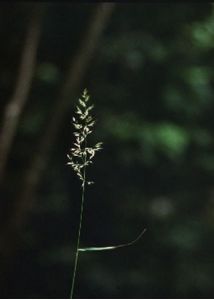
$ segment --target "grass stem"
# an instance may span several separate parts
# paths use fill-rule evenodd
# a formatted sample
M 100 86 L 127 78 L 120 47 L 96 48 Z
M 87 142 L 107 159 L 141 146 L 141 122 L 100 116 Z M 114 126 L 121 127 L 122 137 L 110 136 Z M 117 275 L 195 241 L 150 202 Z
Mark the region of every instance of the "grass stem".
M 70 299 L 73 299 L 74 288 L 75 284 L 76 274 L 78 261 L 79 253 L 79 249 L 81 233 L 82 224 L 83 214 L 84 207 L 85 189 L 85 182 L 86 168 L 84 165 L 83 178 L 82 189 L 81 206 L 80 217 L 78 233 L 77 245 L 75 257 L 74 269 L 73 273 L 72 284 L 70 295 Z

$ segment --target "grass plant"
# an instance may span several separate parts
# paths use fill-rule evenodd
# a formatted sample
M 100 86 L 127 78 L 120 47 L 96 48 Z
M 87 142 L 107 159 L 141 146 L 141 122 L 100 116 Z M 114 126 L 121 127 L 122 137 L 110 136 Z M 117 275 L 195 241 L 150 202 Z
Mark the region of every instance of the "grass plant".
M 111 250 L 132 245 L 138 241 L 147 229 L 143 230 L 138 237 L 130 242 L 122 244 L 110 246 L 100 247 L 86 247 L 84 248 L 80 247 L 81 232 L 83 216 L 84 209 L 85 193 L 86 185 L 90 185 L 94 183 L 93 181 L 89 181 L 87 177 L 86 171 L 87 167 L 91 164 L 96 153 L 102 149 L 102 142 L 98 142 L 92 147 L 88 147 L 88 136 L 92 133 L 95 122 L 94 118 L 91 114 L 94 105 L 90 105 L 90 97 L 88 93 L 87 89 L 85 89 L 81 97 L 78 101 L 79 102 L 76 108 L 75 116 L 72 119 L 75 130 L 74 134 L 75 140 L 69 154 L 67 156 L 69 160 L 67 164 L 70 165 L 79 178 L 81 182 L 81 204 L 79 222 L 77 241 L 73 273 L 71 289 L 70 294 L 70 298 L 73 298 L 76 276 L 79 254 L 79 252 L 94 251 L 100 251 Z

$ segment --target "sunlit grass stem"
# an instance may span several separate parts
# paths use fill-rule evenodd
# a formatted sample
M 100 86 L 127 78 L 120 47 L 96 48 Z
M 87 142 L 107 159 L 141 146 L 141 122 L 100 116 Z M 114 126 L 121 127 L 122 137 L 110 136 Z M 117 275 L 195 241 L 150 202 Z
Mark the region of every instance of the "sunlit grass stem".
M 99 247 L 88 247 L 80 248 L 81 231 L 83 218 L 84 206 L 85 194 L 85 190 L 86 184 L 90 185 L 94 182 L 86 180 L 86 167 L 92 164 L 92 160 L 95 155 L 101 148 L 102 143 L 100 142 L 96 144 L 92 147 L 87 147 L 87 139 L 88 135 L 92 133 L 95 122 L 93 118 L 89 112 L 93 109 L 93 105 L 89 106 L 88 104 L 89 96 L 86 88 L 83 92 L 82 96 L 79 100 L 79 106 L 76 106 L 76 116 L 72 118 L 73 120 L 73 124 L 76 130 L 74 133 L 75 139 L 74 146 L 70 150 L 70 154 L 68 155 L 69 161 L 67 164 L 71 166 L 81 181 L 81 203 L 78 233 L 73 273 L 71 290 L 70 293 L 70 298 L 73 298 L 76 278 L 77 268 L 78 264 L 79 252 L 92 251 L 100 251 L 113 250 L 133 245 L 142 237 L 146 230 L 145 228 L 137 237 L 137 238 L 127 243 L 109 246 Z
M 70 154 L 68 155 L 69 161 L 67 164 L 71 165 L 71 166 L 81 181 L 81 203 L 79 224 L 77 242 L 75 257 L 74 266 L 70 296 L 70 298 L 73 298 L 76 276 L 78 263 L 79 253 L 79 249 L 81 236 L 81 232 L 83 217 L 84 206 L 85 192 L 85 188 L 86 184 L 91 184 L 94 182 L 86 180 L 86 167 L 92 163 L 92 159 L 95 155 L 95 153 L 101 149 L 101 143 L 97 143 L 94 147 L 87 147 L 87 139 L 88 135 L 92 133 L 95 122 L 93 118 L 89 112 L 93 109 L 93 105 L 89 106 L 88 104 L 89 96 L 86 88 L 83 92 L 82 96 L 79 100 L 79 105 L 76 106 L 76 116 L 72 118 L 74 127 L 76 131 L 74 132 L 75 140 L 73 148 L 70 149 Z
M 86 167 L 84 167 L 83 176 L 83 180 L 82 189 L 81 194 L 82 192 L 81 198 L 81 202 L 80 217 L 79 224 L 78 235 L 76 251 L 75 256 L 74 268 L 72 281 L 72 285 L 70 295 L 71 300 L 73 297 L 75 283 L 77 267 L 79 255 L 79 249 L 81 233 L 82 224 L 83 214 L 84 207 L 85 193 L 85 181 L 86 171 Z

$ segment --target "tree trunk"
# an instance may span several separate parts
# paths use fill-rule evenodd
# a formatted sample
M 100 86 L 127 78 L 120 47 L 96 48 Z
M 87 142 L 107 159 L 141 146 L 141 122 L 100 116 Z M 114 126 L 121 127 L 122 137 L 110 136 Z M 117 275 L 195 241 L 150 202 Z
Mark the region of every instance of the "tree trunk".
M 32 16 L 30 21 L 29 28 L 27 32 L 21 59 L 20 67 L 19 68 L 17 81 L 13 95 L 6 106 L 5 111 L 3 116 L 2 129 L 0 135 L 0 182 L 2 181 L 4 174 L 9 155 L 20 117 L 28 97 L 31 85 L 36 63 L 36 57 L 40 34 L 41 32 L 41 23 L 43 12 L 43 5 L 34 5 L 32 11 Z

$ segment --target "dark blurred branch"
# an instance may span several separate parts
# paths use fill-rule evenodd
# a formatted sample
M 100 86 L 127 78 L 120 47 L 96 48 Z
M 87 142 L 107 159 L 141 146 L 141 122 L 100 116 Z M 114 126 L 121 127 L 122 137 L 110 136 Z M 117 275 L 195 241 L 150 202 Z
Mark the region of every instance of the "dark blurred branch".
M 8 158 L 16 131 L 18 123 L 29 93 L 36 63 L 36 57 L 39 40 L 41 29 L 41 22 L 43 10 L 43 6 L 39 5 L 34 5 L 32 11 L 32 15 L 30 21 L 29 27 L 27 32 L 21 59 L 20 66 L 18 72 L 18 76 L 14 92 L 12 97 L 9 102 L 6 106 L 5 111 L 3 117 L 2 127 L 0 135 L 0 181 L 2 180 L 7 162 Z
M 10 227 L 16 230 L 24 223 L 26 213 L 32 206 L 34 197 L 42 175 L 42 173 L 46 166 L 49 152 L 53 145 L 60 130 L 63 119 L 70 105 L 71 97 L 73 95 L 80 85 L 87 68 L 94 53 L 96 47 L 114 7 L 114 3 L 103 3 L 101 4 L 97 4 L 91 19 L 86 33 L 82 40 L 82 44 L 78 50 L 76 55 L 72 58 L 65 81 L 62 87 L 54 106 L 53 106 L 46 129 L 39 143 L 38 150 L 32 160 L 30 167 L 26 171 L 26 176 L 25 176 L 21 193 L 17 198 L 14 209 L 9 222 Z

